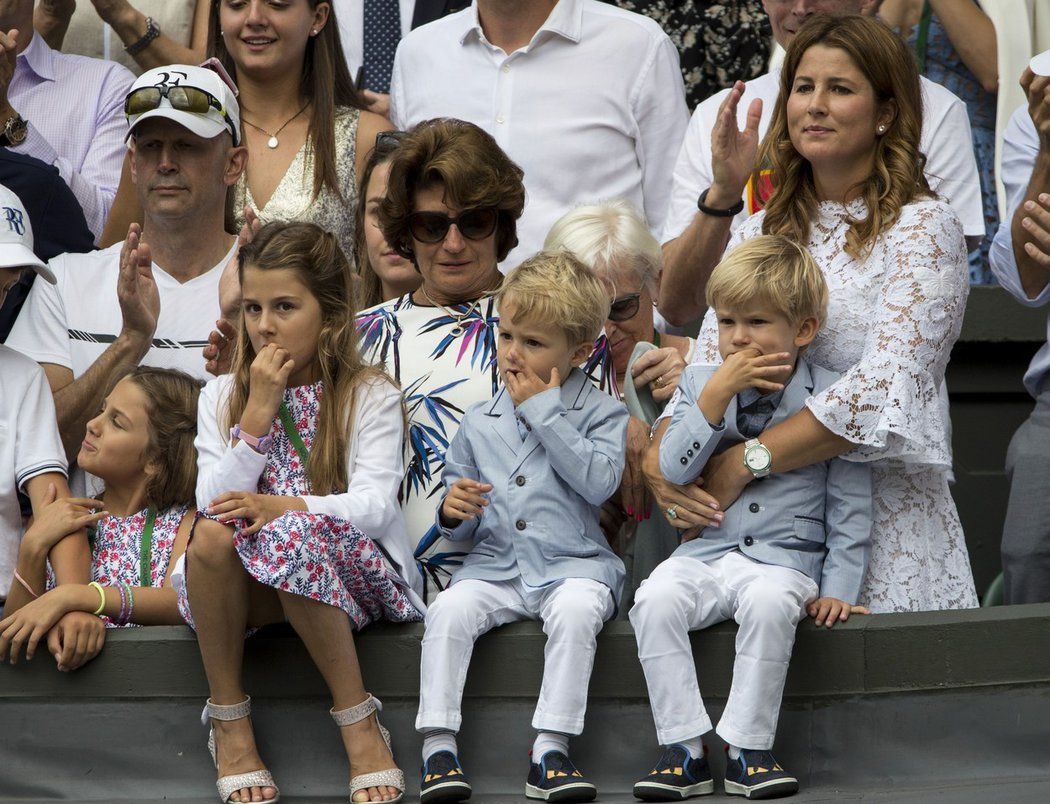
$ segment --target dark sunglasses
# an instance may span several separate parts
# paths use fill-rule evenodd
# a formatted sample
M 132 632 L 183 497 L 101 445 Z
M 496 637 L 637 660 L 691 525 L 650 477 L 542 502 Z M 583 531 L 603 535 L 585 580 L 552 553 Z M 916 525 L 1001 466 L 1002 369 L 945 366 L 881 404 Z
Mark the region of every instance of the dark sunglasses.
M 134 91 L 127 96 L 124 106 L 125 116 L 136 116 L 159 108 L 163 98 L 167 98 L 173 109 L 199 115 L 206 115 L 211 107 L 217 109 L 230 129 L 235 141 L 238 139 L 236 128 L 228 112 L 219 100 L 207 91 L 192 86 L 162 86 L 144 87 Z
M 379 132 L 376 136 L 375 143 L 376 148 L 385 146 L 396 147 L 400 145 L 407 135 L 407 131 L 391 130 Z
M 456 225 L 461 235 L 469 240 L 482 240 L 493 234 L 498 223 L 498 210 L 494 208 L 478 208 L 464 211 L 454 218 L 438 212 L 415 212 L 408 216 L 408 224 L 412 237 L 420 242 L 431 244 L 438 243 L 444 240 L 451 226 Z
M 633 318 L 639 312 L 639 305 L 640 293 L 636 292 L 615 298 L 611 304 L 608 319 L 613 322 L 622 322 Z

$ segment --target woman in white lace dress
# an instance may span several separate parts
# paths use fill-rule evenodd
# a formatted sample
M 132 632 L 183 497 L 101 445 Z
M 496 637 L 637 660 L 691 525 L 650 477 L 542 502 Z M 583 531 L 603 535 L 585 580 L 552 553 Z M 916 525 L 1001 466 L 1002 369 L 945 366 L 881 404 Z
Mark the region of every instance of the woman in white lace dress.
M 756 164 L 772 171 L 774 187 L 765 210 L 746 221 L 729 244 L 763 233 L 785 234 L 807 244 L 824 273 L 831 291 L 828 318 L 807 354 L 810 360 L 843 374 L 838 382 L 809 400 L 806 409 L 762 434 L 761 440 L 773 454 L 773 471 L 786 471 L 848 452 L 847 459 L 871 461 L 874 475 L 873 552 L 860 602 L 876 612 L 972 607 L 977 600 L 961 525 L 947 484 L 951 461 L 948 422 L 939 395 L 951 349 L 961 328 L 968 290 L 966 251 L 961 225 L 950 207 L 929 193 L 918 148 L 922 99 L 916 67 L 904 45 L 877 21 L 859 17 L 813 19 L 802 28 L 788 50 L 772 124 L 757 156 L 754 129 L 737 130 L 735 103 L 727 103 L 713 136 L 715 181 L 704 200 L 715 212 L 733 206 Z M 753 477 L 743 464 L 740 444 L 710 463 L 701 490 L 653 480 L 662 509 L 678 504 L 678 527 L 710 523 L 714 504 L 727 508 Z M 704 321 L 695 362 L 717 362 L 717 322 L 710 310 Z M 712 215 L 707 232 L 725 243 L 729 220 Z

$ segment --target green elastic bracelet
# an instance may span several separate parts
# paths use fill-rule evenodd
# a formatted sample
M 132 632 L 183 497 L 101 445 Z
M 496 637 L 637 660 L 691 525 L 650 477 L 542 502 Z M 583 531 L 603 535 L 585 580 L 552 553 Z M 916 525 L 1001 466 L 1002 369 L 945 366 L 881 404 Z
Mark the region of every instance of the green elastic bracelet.
M 91 587 L 95 588 L 98 592 L 100 596 L 100 603 L 96 611 L 92 614 L 99 617 L 105 609 L 106 601 L 105 589 L 97 582 L 92 581 L 88 585 Z

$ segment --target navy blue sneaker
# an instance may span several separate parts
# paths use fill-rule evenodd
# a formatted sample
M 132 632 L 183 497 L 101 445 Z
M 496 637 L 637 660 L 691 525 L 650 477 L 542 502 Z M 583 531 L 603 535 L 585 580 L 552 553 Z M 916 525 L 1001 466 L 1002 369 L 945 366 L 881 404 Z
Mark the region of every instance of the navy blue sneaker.
M 546 752 L 538 762 L 531 763 L 525 790 L 525 797 L 553 802 L 591 802 L 597 797 L 596 786 L 589 782 L 564 753 L 555 750 Z
M 714 782 L 706 758 L 706 745 L 704 755 L 694 759 L 690 758 L 688 751 L 683 744 L 673 744 L 665 747 L 664 752 L 650 773 L 634 784 L 633 793 L 635 797 L 645 801 L 679 801 L 698 796 L 709 795 L 714 792 Z
M 472 788 L 455 755 L 448 751 L 437 751 L 423 763 L 420 796 L 421 804 L 450 804 L 471 798 Z
M 799 791 L 798 780 L 785 771 L 775 759 L 770 751 L 756 750 L 741 750 L 739 758 L 735 761 L 729 757 L 727 748 L 727 760 L 725 782 L 725 792 L 730 795 L 739 795 L 751 799 L 767 799 L 793 795 Z

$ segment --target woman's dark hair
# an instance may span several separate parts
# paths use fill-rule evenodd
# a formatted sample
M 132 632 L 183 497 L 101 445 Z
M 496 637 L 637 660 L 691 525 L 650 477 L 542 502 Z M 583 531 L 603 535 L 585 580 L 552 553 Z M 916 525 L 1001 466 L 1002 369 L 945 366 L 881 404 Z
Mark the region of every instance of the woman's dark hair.
M 454 119 L 440 118 L 421 122 L 407 133 L 392 161 L 386 197 L 379 207 L 380 226 L 389 245 L 406 259 L 415 260 L 408 218 L 415 210 L 415 193 L 433 186 L 443 186 L 445 201 L 449 206 L 461 209 L 494 208 L 499 212 L 496 233 L 497 261 L 502 261 L 518 243 L 516 224 L 524 209 L 525 197 L 522 169 L 509 158 L 492 136 L 474 124 Z
M 355 217 L 355 232 L 354 243 L 358 276 L 354 289 L 357 295 L 356 310 L 368 309 L 382 302 L 382 284 L 369 260 L 365 235 L 368 185 L 376 168 L 390 161 L 400 146 L 403 136 L 400 132 L 383 132 L 378 136 L 374 147 L 369 154 L 361 174 Z
M 149 476 L 145 490 L 146 503 L 160 512 L 175 505 L 192 504 L 195 498 L 197 471 L 197 454 L 194 444 L 197 431 L 197 404 L 202 382 L 179 370 L 139 366 L 123 377 L 140 387 L 147 401 L 148 427 L 149 438 L 146 454 L 147 461 L 157 467 L 157 471 Z
M 313 194 L 315 198 L 325 187 L 342 198 L 336 167 L 335 117 L 336 107 L 367 108 L 355 87 L 347 66 L 339 34 L 334 5 L 328 0 L 300 0 L 309 3 L 311 10 L 324 2 L 330 6 L 328 21 L 317 35 L 308 37 L 303 64 L 300 87 L 301 95 L 311 102 L 309 137 L 314 159 Z M 219 22 L 219 8 L 222 0 L 212 0 L 208 55 L 218 58 L 233 79 L 237 81 L 236 65 L 225 46 Z

